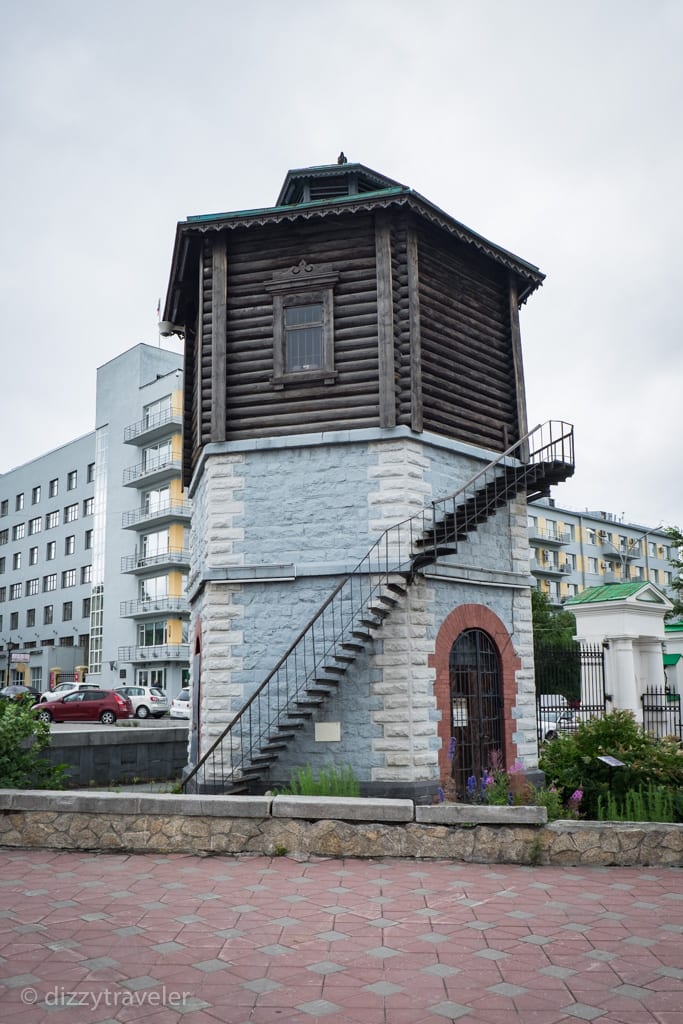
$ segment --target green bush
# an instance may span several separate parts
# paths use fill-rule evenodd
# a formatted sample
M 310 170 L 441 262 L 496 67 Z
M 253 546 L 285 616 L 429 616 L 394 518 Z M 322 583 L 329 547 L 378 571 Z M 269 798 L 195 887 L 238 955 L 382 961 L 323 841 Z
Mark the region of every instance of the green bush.
M 626 793 L 624 802 L 619 802 L 611 792 L 604 801 L 602 796 L 598 797 L 598 820 L 613 821 L 661 822 L 676 822 L 676 795 L 668 788 L 651 784 L 646 789 L 630 790 Z
M 350 766 L 343 766 L 339 767 L 332 765 L 322 767 L 316 779 L 311 765 L 293 771 L 290 781 L 290 787 L 276 791 L 284 795 L 359 797 L 360 793 L 360 787 Z
M 646 792 L 650 786 L 661 787 L 671 792 L 674 800 L 675 820 L 683 821 L 683 803 L 677 795 L 683 785 L 683 747 L 676 738 L 654 739 L 637 724 L 631 712 L 619 710 L 602 717 L 581 723 L 574 733 L 561 734 L 543 746 L 539 763 L 547 778 L 559 792 L 564 803 L 568 800 L 572 792 L 578 789 L 584 791 L 581 806 L 582 816 L 597 821 L 600 812 L 605 813 L 610 799 L 613 807 L 626 807 L 627 793 Z M 624 763 L 622 767 L 611 767 L 598 759 L 606 754 Z
M 50 724 L 38 721 L 31 710 L 32 703 L 21 700 L 0 700 L 0 788 L 64 788 L 67 768 L 63 765 L 52 767 L 41 754 L 49 746 Z

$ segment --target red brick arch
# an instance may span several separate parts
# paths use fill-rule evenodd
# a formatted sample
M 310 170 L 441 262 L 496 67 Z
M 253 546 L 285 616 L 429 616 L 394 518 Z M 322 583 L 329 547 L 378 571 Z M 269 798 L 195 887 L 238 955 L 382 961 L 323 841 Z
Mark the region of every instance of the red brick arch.
M 468 604 L 457 607 L 446 617 L 437 634 L 434 654 L 430 656 L 429 664 L 436 669 L 435 692 L 437 707 L 442 713 L 437 732 L 442 740 L 439 755 L 440 777 L 442 781 L 449 777 L 448 751 L 451 725 L 449 660 L 453 644 L 465 630 L 478 629 L 486 633 L 492 640 L 499 654 L 503 700 L 503 736 L 505 763 L 510 766 L 514 761 L 516 752 L 512 739 L 513 729 L 512 711 L 517 695 L 516 673 L 521 667 L 521 661 L 515 652 L 510 634 L 501 620 L 486 605 Z

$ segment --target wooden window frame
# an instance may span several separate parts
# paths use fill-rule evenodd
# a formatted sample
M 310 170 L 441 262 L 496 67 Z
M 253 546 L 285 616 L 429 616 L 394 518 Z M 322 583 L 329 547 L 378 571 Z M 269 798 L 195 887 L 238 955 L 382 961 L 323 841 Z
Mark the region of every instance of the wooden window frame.
M 299 264 L 286 271 L 276 271 L 273 275 L 273 281 L 265 286 L 273 299 L 273 374 L 270 381 L 274 388 L 311 383 L 334 384 L 338 375 L 334 365 L 334 288 L 339 276 L 338 272 L 330 269 L 319 270 L 302 260 Z M 293 305 L 322 305 L 323 365 L 312 369 L 288 371 L 286 367 L 286 343 L 285 310 Z

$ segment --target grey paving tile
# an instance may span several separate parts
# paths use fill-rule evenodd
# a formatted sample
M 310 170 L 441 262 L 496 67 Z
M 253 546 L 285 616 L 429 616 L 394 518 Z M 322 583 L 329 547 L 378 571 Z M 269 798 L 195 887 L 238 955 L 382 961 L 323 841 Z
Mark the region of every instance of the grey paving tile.
M 487 991 L 511 998 L 525 993 L 531 990 L 527 988 L 504 982 L 487 987 Z
M 435 964 L 429 965 L 420 969 L 422 973 L 431 974 L 437 977 L 443 978 L 452 976 L 461 972 L 461 968 L 439 963 Z
M 184 997 L 172 1007 L 174 1011 L 182 1015 L 199 1011 L 210 1008 L 211 1004 L 197 997 Z M 117 1024 L 117 1022 L 112 1023 Z
M 491 929 L 497 927 L 495 923 L 489 922 L 477 921 L 472 922 L 467 922 L 466 927 L 475 930 L 482 931 L 486 931 Z
M 85 967 L 89 970 L 96 970 L 121 966 L 120 961 L 117 960 L 110 957 L 103 956 L 98 958 L 88 959 L 81 961 L 81 966 Z
M 653 994 L 651 989 L 650 989 L 628 984 L 622 984 L 612 989 L 613 993 L 626 997 L 641 1000 Z
M 115 934 L 121 937 L 126 937 L 144 933 L 145 929 L 138 926 L 128 926 L 112 930 L 114 935 Z
M 587 958 L 605 962 L 609 962 L 617 958 L 618 954 L 608 951 L 597 949 L 592 949 L 592 950 L 585 952 L 581 955 Z
M 306 1003 L 298 1004 L 296 1008 L 313 1017 L 319 1017 L 328 1015 L 341 1010 L 342 1008 L 336 1004 L 323 999 L 319 999 Z
M 264 977 L 264 978 L 255 979 L 241 984 L 241 987 L 260 994 L 273 991 L 282 987 L 282 985 L 275 981 Z
M 2 978 L 2 984 L 9 988 L 14 988 L 30 986 L 40 983 L 40 979 L 37 975 L 30 973 L 25 973 L 23 974 L 15 975 Z
M 206 960 L 191 964 L 191 966 L 195 969 L 204 973 L 211 973 L 231 968 L 233 965 L 228 961 L 221 960 L 216 958 Z
M 472 955 L 485 959 L 492 960 L 492 961 L 505 959 L 511 955 L 506 952 L 494 949 L 489 948 L 477 951 Z
M 167 941 L 152 946 L 151 948 L 156 952 L 164 954 L 188 948 L 181 943 L 174 941 Z
M 532 945 L 543 946 L 550 944 L 554 941 L 553 938 L 546 936 L 533 934 L 522 937 L 521 941 Z
M 428 1008 L 431 1013 L 441 1016 L 449 1020 L 456 1020 L 465 1015 L 472 1014 L 472 1008 L 448 1001 L 443 1002 L 429 1006 Z
M 562 979 L 569 977 L 577 973 L 576 969 L 555 965 L 551 965 L 538 969 L 538 973 Z
M 592 1021 L 605 1014 L 604 1010 L 596 1007 L 581 1003 L 575 1003 L 561 1008 L 565 1013 L 583 1020 Z
M 121 986 L 133 991 L 139 991 L 154 987 L 161 984 L 160 980 L 150 976 L 146 975 L 120 982 Z
M 269 956 L 280 956 L 294 952 L 292 948 L 285 945 L 277 943 L 261 947 L 258 947 L 258 951 Z
M 324 975 L 333 974 L 347 970 L 347 968 L 334 962 L 326 961 L 316 963 L 307 965 L 306 969 L 312 972 Z
M 673 978 L 680 980 L 683 980 L 683 969 L 677 968 L 675 967 L 663 966 L 655 969 L 654 973 L 661 976 Z
M 399 951 L 390 947 L 382 946 L 367 950 L 366 952 L 368 956 L 372 956 L 378 959 L 387 959 L 395 956 L 400 955 Z
M 324 941 L 332 942 L 349 939 L 349 935 L 335 930 L 331 930 L 326 932 L 316 933 L 316 937 Z
M 243 937 L 246 933 L 242 930 L 235 928 L 230 928 L 217 931 L 213 933 L 216 937 L 226 940 Z
M 625 944 L 641 946 L 642 947 L 649 947 L 656 944 L 658 940 L 648 937 L 634 936 L 630 936 L 623 940 Z
M 363 990 L 367 991 L 379 996 L 385 997 L 396 993 L 405 991 L 404 987 L 390 982 L 382 981 L 363 986 Z

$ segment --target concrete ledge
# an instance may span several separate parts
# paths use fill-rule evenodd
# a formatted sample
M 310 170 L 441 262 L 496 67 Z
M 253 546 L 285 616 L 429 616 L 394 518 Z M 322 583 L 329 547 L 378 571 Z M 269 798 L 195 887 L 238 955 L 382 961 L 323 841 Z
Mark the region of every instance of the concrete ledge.
M 415 807 L 415 821 L 420 823 L 445 824 L 483 824 L 544 825 L 547 821 L 547 811 L 545 807 L 535 806 L 522 806 L 451 804 L 443 804 Z
M 463 806 L 460 821 L 452 820 L 459 812 L 457 804 L 415 808 L 411 801 L 290 797 L 193 796 L 77 791 L 0 790 L 0 848 L 233 855 L 242 854 L 385 858 L 448 859 L 473 863 L 683 867 L 683 824 L 617 823 L 561 821 L 543 825 L 530 813 L 538 808 L 494 808 Z M 491 811 L 498 811 L 498 821 L 491 818 Z M 504 811 L 511 819 L 499 820 Z M 482 820 L 473 821 L 475 810 Z
M 332 797 L 317 797 L 280 795 L 273 798 L 272 805 L 272 817 L 317 820 L 367 821 L 376 822 L 406 822 L 414 820 L 415 807 L 412 800 Z

